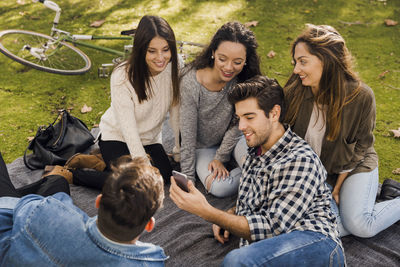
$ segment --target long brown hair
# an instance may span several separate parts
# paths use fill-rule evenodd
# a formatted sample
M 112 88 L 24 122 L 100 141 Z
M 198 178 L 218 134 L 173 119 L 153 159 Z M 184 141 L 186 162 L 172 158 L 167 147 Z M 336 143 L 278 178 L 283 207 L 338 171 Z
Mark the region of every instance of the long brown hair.
M 319 58 L 324 66 L 319 84 L 319 89 L 314 96 L 316 103 L 327 106 L 327 112 L 325 118 L 327 126 L 327 139 L 331 141 L 335 140 L 339 135 L 341 124 L 343 107 L 352 101 L 359 94 L 361 82 L 358 76 L 353 70 L 352 57 L 346 46 L 343 38 L 333 27 L 326 25 L 316 25 L 308 24 L 304 31 L 294 42 L 291 49 L 292 58 L 294 59 L 295 48 L 298 43 L 305 43 L 309 53 Z M 306 90 L 308 86 L 303 86 L 299 75 L 292 73 L 284 88 L 288 107 L 285 121 L 292 125 L 296 120 L 301 104 L 304 99 Z
M 171 73 L 173 92 L 173 105 L 179 104 L 179 88 L 178 65 L 176 41 L 174 33 L 167 21 L 160 17 L 147 15 L 142 17 L 136 30 L 133 45 L 133 51 L 127 63 L 129 68 L 127 68 L 129 80 L 133 87 L 138 97 L 139 103 L 148 99 L 152 96 L 153 92 L 151 86 L 151 78 L 150 71 L 146 63 L 146 55 L 149 44 L 153 38 L 159 36 L 167 41 L 171 54 Z

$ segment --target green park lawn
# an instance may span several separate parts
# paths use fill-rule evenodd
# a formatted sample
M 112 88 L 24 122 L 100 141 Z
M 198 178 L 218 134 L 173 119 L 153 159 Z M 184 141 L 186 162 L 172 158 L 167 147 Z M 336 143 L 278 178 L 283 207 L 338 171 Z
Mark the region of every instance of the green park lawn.
M 375 147 L 379 155 L 380 180 L 390 177 L 400 181 L 400 175 L 391 174 L 393 170 L 400 167 L 400 138 L 394 138 L 389 130 L 400 128 L 400 24 L 388 27 L 385 23 L 385 18 L 400 22 L 400 0 L 231 0 L 227 1 L 217 0 L 143 0 L 55 0 L 63 10 L 58 28 L 78 34 L 117 34 L 122 30 L 134 28 L 144 14 L 163 16 L 170 24 L 179 40 L 207 43 L 216 30 L 227 21 L 254 22 L 251 28 L 255 33 L 259 44 L 258 51 L 262 61 L 262 70 L 265 75 L 276 78 L 283 86 L 292 71 L 290 52 L 290 45 L 303 28 L 305 23 L 332 25 L 343 35 L 355 59 L 356 70 L 362 78 L 374 91 L 377 105 L 376 142 Z M 81 49 L 92 59 L 93 67 L 87 74 L 73 76 L 56 75 L 38 71 L 21 65 L 0 54 L 0 150 L 8 164 L 22 155 L 28 143 L 28 138 L 34 136 L 38 126 L 51 122 L 56 115 L 58 109 L 69 108 L 72 114 L 83 120 L 90 128 L 98 124 L 101 116 L 110 104 L 109 78 L 97 78 L 97 69 L 103 63 L 111 63 L 112 56 L 85 48 Z M 28 0 L 1 0 L 0 5 L 0 29 L 24 29 L 49 34 L 54 13 L 39 3 L 33 3 Z M 126 42 L 120 41 L 97 41 L 98 44 L 121 49 Z M 85 104 L 93 109 L 90 113 L 81 114 L 81 109 Z M 100 27 L 90 27 L 91 22 L 105 20 Z M 267 56 L 270 51 L 276 52 L 274 57 Z

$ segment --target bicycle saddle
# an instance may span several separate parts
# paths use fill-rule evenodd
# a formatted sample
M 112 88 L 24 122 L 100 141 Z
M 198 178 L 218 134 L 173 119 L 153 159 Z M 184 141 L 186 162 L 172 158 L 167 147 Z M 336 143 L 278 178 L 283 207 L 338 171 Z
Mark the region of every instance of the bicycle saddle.
M 137 29 L 130 29 L 132 30 L 127 30 L 121 31 L 121 33 L 119 34 L 124 35 L 128 35 L 133 36 L 135 34 L 136 30 Z

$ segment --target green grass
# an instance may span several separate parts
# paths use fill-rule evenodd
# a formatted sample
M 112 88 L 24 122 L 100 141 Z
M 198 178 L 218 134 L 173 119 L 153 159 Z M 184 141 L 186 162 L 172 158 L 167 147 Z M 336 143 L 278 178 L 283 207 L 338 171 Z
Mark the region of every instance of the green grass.
M 377 107 L 376 149 L 380 158 L 380 179 L 391 177 L 400 181 L 400 176 L 390 173 L 399 166 L 400 139 L 394 139 L 389 133 L 390 129 L 400 128 L 400 25 L 390 27 L 384 26 L 384 19 L 400 20 L 400 0 L 307 0 L 303 1 L 289 0 L 234 0 L 224 1 L 212 0 L 188 1 L 161 0 L 151 1 L 121 0 L 117 1 L 93 0 L 62 0 L 57 2 L 63 10 L 59 27 L 67 31 L 82 34 L 118 34 L 119 31 L 135 27 L 143 15 L 150 14 L 162 16 L 170 23 L 178 39 L 206 43 L 218 28 L 227 21 L 236 20 L 241 22 L 258 21 L 258 26 L 252 28 L 258 40 L 263 72 L 268 76 L 277 78 L 280 83 L 284 85 L 292 70 L 290 54 L 290 44 L 303 28 L 305 23 L 333 25 L 344 37 L 350 50 L 356 59 L 356 69 L 365 83 L 373 89 L 376 97 Z M 27 137 L 34 135 L 39 125 L 47 124 L 53 120 L 58 108 L 72 108 L 72 114 L 82 119 L 90 127 L 98 123 L 102 114 L 109 107 L 109 80 L 97 78 L 97 69 L 100 64 L 110 62 L 112 57 L 99 52 L 87 49 L 82 49 L 92 60 L 94 65 L 90 72 L 77 76 L 65 76 L 46 73 L 23 67 L 0 54 L 0 149 L 6 161 L 10 162 L 22 155 L 28 143 Z M 0 4 L 0 29 L 23 29 L 49 33 L 51 23 L 55 13 L 40 4 L 35 4 L 27 0 L 2 0 Z M 101 44 L 116 48 L 122 48 L 125 43 L 120 41 L 98 42 Z M 94 111 L 82 115 L 79 110 L 85 104 L 92 107 Z M 107 21 L 99 28 L 89 27 L 90 23 L 102 19 Z M 266 57 L 270 50 L 276 51 L 276 55 L 273 59 Z M 388 70 L 383 78 L 378 75 Z

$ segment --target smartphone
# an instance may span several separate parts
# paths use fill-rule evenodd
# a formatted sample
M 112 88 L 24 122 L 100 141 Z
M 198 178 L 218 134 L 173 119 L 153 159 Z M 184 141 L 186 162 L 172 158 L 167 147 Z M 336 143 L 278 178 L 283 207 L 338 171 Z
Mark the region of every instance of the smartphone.
M 188 186 L 188 182 L 187 175 L 184 174 L 173 170 L 172 173 L 177 185 L 183 190 L 187 192 L 189 192 Z

